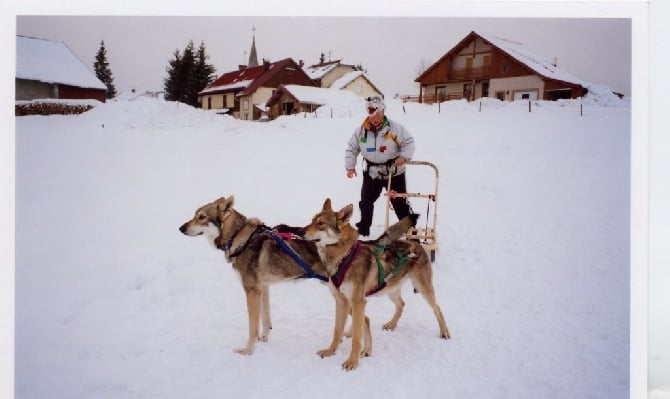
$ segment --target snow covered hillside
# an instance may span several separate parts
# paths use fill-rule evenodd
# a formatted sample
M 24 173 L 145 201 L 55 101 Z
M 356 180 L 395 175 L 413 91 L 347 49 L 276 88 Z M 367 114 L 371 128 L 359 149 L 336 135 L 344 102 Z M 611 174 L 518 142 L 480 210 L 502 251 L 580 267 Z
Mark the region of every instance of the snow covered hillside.
M 271 288 L 273 329 L 268 343 L 259 343 L 253 356 L 242 356 L 232 352 L 246 340 L 247 320 L 244 293 L 229 263 L 202 238 L 183 236 L 177 229 L 200 206 L 221 196 L 235 195 L 237 210 L 271 224 L 306 225 L 328 196 L 336 208 L 359 201 L 360 178 L 347 180 L 343 164 L 344 145 L 363 116 L 363 107 L 332 112 L 325 107 L 315 114 L 292 116 L 265 123 L 246 122 L 177 104 L 150 99 L 134 101 L 110 101 L 78 116 L 24 116 L 16 119 L 16 397 L 21 399 L 62 398 L 409 398 L 629 398 L 629 254 L 630 104 L 625 101 L 586 101 L 580 117 L 580 101 L 543 102 L 525 103 L 449 102 L 436 106 L 388 101 L 386 113 L 406 126 L 418 143 L 415 159 L 433 162 L 439 167 L 438 250 L 434 268 L 436 294 L 453 338 L 441 341 L 432 312 L 408 284 L 402 292 L 407 305 L 396 332 L 381 331 L 394 307 L 387 298 L 371 298 L 366 308 L 373 327 L 374 352 L 351 373 L 340 368 L 351 346 L 347 338 L 333 358 L 320 359 L 315 353 L 329 344 L 334 320 L 334 303 L 328 289 L 315 280 L 278 285 Z M 435 179 L 419 167 L 409 167 L 409 191 L 430 192 Z M 384 201 L 378 200 L 373 235 L 382 231 Z M 416 200 L 414 210 L 425 214 L 427 203 Z

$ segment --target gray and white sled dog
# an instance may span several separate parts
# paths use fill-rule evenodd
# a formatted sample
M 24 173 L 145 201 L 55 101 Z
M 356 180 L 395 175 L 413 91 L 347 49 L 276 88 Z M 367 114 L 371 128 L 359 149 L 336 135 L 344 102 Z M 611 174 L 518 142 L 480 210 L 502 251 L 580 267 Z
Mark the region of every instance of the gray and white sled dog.
M 271 319 L 269 285 L 280 282 L 293 281 L 297 278 L 316 278 L 325 283 L 330 277 L 320 258 L 316 245 L 309 240 L 299 239 L 282 240 L 278 232 L 287 232 L 300 237 L 304 232 L 303 228 L 280 225 L 270 228 L 264 225 L 259 219 L 246 217 L 234 208 L 234 196 L 222 197 L 197 209 L 192 219 L 184 223 L 179 229 L 186 236 L 205 236 L 216 248 L 224 250 L 227 259 L 240 277 L 246 297 L 249 329 L 247 344 L 235 351 L 241 354 L 251 354 L 257 341 L 267 341 L 272 327 Z M 384 328 L 393 329 L 394 324 Z M 259 335 L 259 328 L 262 324 L 262 330 Z M 392 296 L 393 301 L 397 304 L 397 300 Z M 389 239 L 383 235 L 380 239 Z M 396 308 L 397 320 L 399 314 Z
M 369 330 L 369 320 L 365 314 L 366 296 L 386 294 L 395 302 L 396 310 L 392 319 L 384 325 L 385 329 L 394 329 L 403 311 L 404 303 L 400 296 L 401 284 L 409 278 L 415 287 L 432 309 L 439 325 L 439 338 L 450 339 L 450 334 L 440 308 L 436 302 L 432 277 L 433 273 L 430 258 L 426 251 L 418 241 L 397 239 L 416 223 L 417 215 L 408 216 L 389 228 L 378 240 L 362 242 L 358 240 L 358 232 L 349 223 L 353 210 L 352 203 L 334 212 L 329 198 L 324 202 L 323 209 L 314 216 L 311 223 L 305 227 L 305 238 L 316 243 L 319 254 L 328 274 L 332 276 L 329 288 L 336 302 L 335 322 L 332 341 L 329 347 L 317 353 L 322 357 L 332 356 L 339 346 L 348 311 L 352 316 L 352 345 L 349 357 L 341 366 L 346 370 L 352 370 L 358 367 L 360 356 L 370 356 L 372 342 Z

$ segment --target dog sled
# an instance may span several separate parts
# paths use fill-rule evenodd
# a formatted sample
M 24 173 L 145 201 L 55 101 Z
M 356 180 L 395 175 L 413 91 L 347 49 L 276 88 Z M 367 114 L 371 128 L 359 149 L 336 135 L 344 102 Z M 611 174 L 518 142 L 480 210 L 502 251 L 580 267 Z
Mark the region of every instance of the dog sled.
M 389 179 L 387 188 L 385 218 L 384 230 L 389 229 L 389 217 L 391 206 L 391 197 L 418 198 L 426 199 L 427 205 L 425 216 L 425 223 L 422 227 L 418 225 L 408 231 L 405 238 L 419 241 L 429 254 L 432 263 L 435 261 L 437 247 L 436 234 L 437 212 L 437 199 L 439 175 L 438 168 L 432 163 L 424 161 L 408 161 L 405 165 L 421 165 L 429 167 L 433 169 L 435 176 L 435 182 L 434 191 L 429 193 L 409 193 L 411 192 L 403 193 L 392 192 L 390 187 L 391 179 Z M 431 202 L 433 206 L 431 211 Z

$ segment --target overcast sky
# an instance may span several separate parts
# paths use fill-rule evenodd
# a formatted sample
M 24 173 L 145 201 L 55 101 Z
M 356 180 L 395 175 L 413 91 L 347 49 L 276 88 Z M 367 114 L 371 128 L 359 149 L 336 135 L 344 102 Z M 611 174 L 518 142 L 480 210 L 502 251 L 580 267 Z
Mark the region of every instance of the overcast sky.
M 548 18 L 544 17 L 468 18 L 450 16 L 414 17 L 356 15 L 343 17 L 237 16 L 190 17 L 184 16 L 90 16 L 16 15 L 16 33 L 22 35 L 64 41 L 84 63 L 91 67 L 103 39 L 117 90 L 162 90 L 168 63 L 176 49 L 183 50 L 192 39 L 196 47 L 203 41 L 211 62 L 219 74 L 238 69 L 238 64 L 247 63 L 254 33 L 259 60 L 266 59 L 274 61 L 289 57 L 309 65 L 317 63 L 322 52 L 330 59 L 363 66 L 371 79 L 388 97 L 397 94 L 418 94 L 418 84 L 414 82 L 422 65 L 430 65 L 441 57 L 472 30 L 520 42 L 537 55 L 558 62 L 558 66 L 583 80 L 608 86 L 627 95 L 631 94 L 632 25 L 631 18 L 619 17 L 603 8 L 599 18 Z M 209 14 L 224 13 L 222 9 L 214 8 Z

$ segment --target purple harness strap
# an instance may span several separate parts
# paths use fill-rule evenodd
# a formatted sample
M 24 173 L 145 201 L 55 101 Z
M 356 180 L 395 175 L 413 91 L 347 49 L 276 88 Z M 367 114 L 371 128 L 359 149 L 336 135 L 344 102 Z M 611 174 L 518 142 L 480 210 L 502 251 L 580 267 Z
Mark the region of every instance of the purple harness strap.
M 336 274 L 332 275 L 330 279 L 336 288 L 340 287 L 348 270 L 353 262 L 353 261 L 358 254 L 360 250 L 361 246 L 361 242 L 357 240 L 347 256 L 345 257 L 339 265 Z

